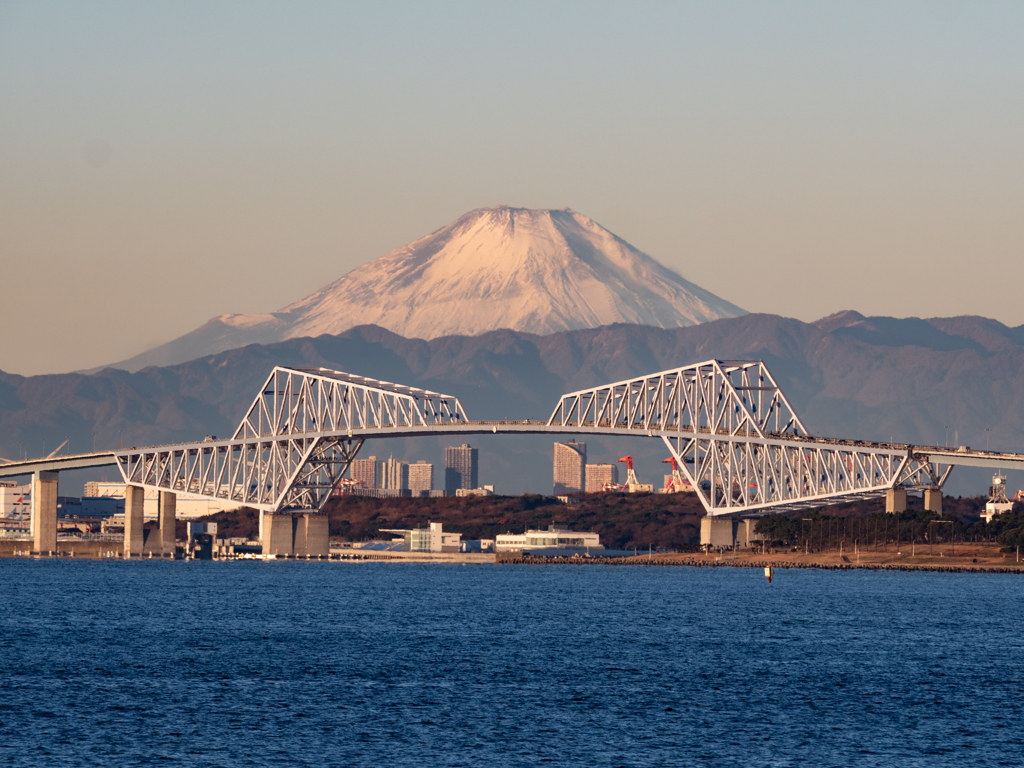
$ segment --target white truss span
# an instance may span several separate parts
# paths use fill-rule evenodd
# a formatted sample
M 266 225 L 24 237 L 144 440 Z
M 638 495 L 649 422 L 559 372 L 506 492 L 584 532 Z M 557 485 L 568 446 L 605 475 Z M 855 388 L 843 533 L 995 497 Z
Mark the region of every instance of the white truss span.
M 548 422 L 564 426 L 671 432 L 689 431 L 717 435 L 756 435 L 763 438 L 766 433 L 807 435 L 806 430 L 762 361 L 711 361 L 567 394 L 562 397 Z
M 276 367 L 234 434 L 233 439 L 327 432 L 350 432 L 359 430 L 441 425 L 468 421 L 457 398 L 430 391 L 324 369 L 293 369 Z
M 808 507 L 881 495 L 898 485 L 913 490 L 942 486 L 949 470 L 942 477 L 927 458 L 915 459 L 909 447 L 812 438 L 762 361 L 710 361 L 563 395 L 547 424 L 587 431 L 639 433 L 662 438 L 710 515 L 763 512 Z
M 270 512 L 291 508 L 321 510 L 363 443 L 362 435 L 353 439 L 354 433 L 386 432 L 464 423 L 467 418 L 457 398 L 424 390 L 323 369 L 293 369 L 277 367 L 271 374 L 230 440 L 208 439 L 204 442 L 116 452 L 117 462 L 126 483 L 152 488 L 228 500 Z
M 88 459 L 94 466 L 116 462 L 126 483 L 232 501 L 269 512 L 293 509 L 321 510 L 367 438 L 494 433 L 527 433 L 566 436 L 590 433 L 662 439 L 710 515 L 757 514 L 880 496 L 897 486 L 912 490 L 942 487 L 954 463 L 1024 469 L 1024 456 L 818 438 L 810 435 L 763 362 L 713 360 L 564 395 L 547 422 L 470 422 L 456 397 L 323 369 L 275 368 L 231 439 L 118 451 Z M 84 457 L 60 457 L 23 463 L 28 471 L 58 469 Z M 0 474 L 15 474 L 20 466 L 0 466 Z

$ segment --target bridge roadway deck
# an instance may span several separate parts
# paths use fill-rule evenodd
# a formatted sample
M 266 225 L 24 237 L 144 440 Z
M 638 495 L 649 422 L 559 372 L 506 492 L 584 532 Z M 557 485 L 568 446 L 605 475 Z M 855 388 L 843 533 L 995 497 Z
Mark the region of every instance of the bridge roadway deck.
M 275 442 L 308 437 L 382 439 L 426 436 L 500 434 L 572 435 L 595 434 L 617 436 L 663 438 L 687 438 L 707 436 L 711 431 L 704 427 L 696 431 L 662 430 L 605 425 L 597 426 L 570 426 L 552 425 L 540 420 L 471 421 L 450 424 L 344 430 L 340 431 L 295 433 L 257 438 L 209 440 L 106 451 L 13 461 L 0 465 L 0 478 L 28 475 L 41 471 L 60 471 L 116 465 L 118 456 L 157 451 L 172 451 L 226 448 L 244 443 Z M 906 455 L 944 465 L 973 466 L 1000 469 L 1024 470 L 1024 454 L 945 448 L 899 443 L 888 443 L 820 437 L 770 434 L 762 438 L 751 432 L 735 435 L 719 432 L 715 437 L 721 439 L 775 446 L 804 444 L 808 447 L 848 448 Z

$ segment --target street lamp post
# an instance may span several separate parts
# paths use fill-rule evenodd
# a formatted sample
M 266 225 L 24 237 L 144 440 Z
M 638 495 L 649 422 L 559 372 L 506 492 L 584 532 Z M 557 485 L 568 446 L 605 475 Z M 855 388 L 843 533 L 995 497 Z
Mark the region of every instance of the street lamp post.
M 949 524 L 953 527 L 953 520 L 934 520 L 929 524 Z M 951 526 L 951 556 L 955 556 L 955 543 L 953 540 L 953 529 Z

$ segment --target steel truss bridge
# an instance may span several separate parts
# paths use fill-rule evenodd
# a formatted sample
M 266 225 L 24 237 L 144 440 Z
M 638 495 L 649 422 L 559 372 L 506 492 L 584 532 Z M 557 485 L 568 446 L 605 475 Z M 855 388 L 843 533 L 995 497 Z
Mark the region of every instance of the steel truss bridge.
M 547 421 L 470 421 L 457 397 L 321 368 L 274 368 L 231 438 L 7 463 L 0 466 L 0 476 L 116 464 L 126 484 L 229 501 L 271 513 L 293 510 L 321 510 L 367 439 L 476 434 L 616 435 L 662 439 L 709 515 L 758 515 L 884 496 L 890 490 L 924 491 L 941 489 L 955 464 L 1024 470 L 1024 455 L 814 437 L 808 432 L 763 361 L 712 360 L 562 395 Z

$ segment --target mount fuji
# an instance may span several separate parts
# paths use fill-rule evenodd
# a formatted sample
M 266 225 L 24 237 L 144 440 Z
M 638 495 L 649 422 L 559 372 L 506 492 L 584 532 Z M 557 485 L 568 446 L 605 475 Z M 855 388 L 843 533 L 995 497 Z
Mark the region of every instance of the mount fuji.
M 113 366 L 133 371 L 152 365 L 170 365 L 253 343 L 265 344 L 293 338 L 341 333 L 357 325 L 375 324 L 406 337 L 428 339 L 452 335 L 476 335 L 502 328 L 541 335 L 621 323 L 673 328 L 744 315 L 746 311 L 689 282 L 584 215 L 569 209 L 527 209 L 502 206 L 474 210 L 435 232 L 354 269 L 330 285 L 274 313 L 221 315 L 178 339 Z

